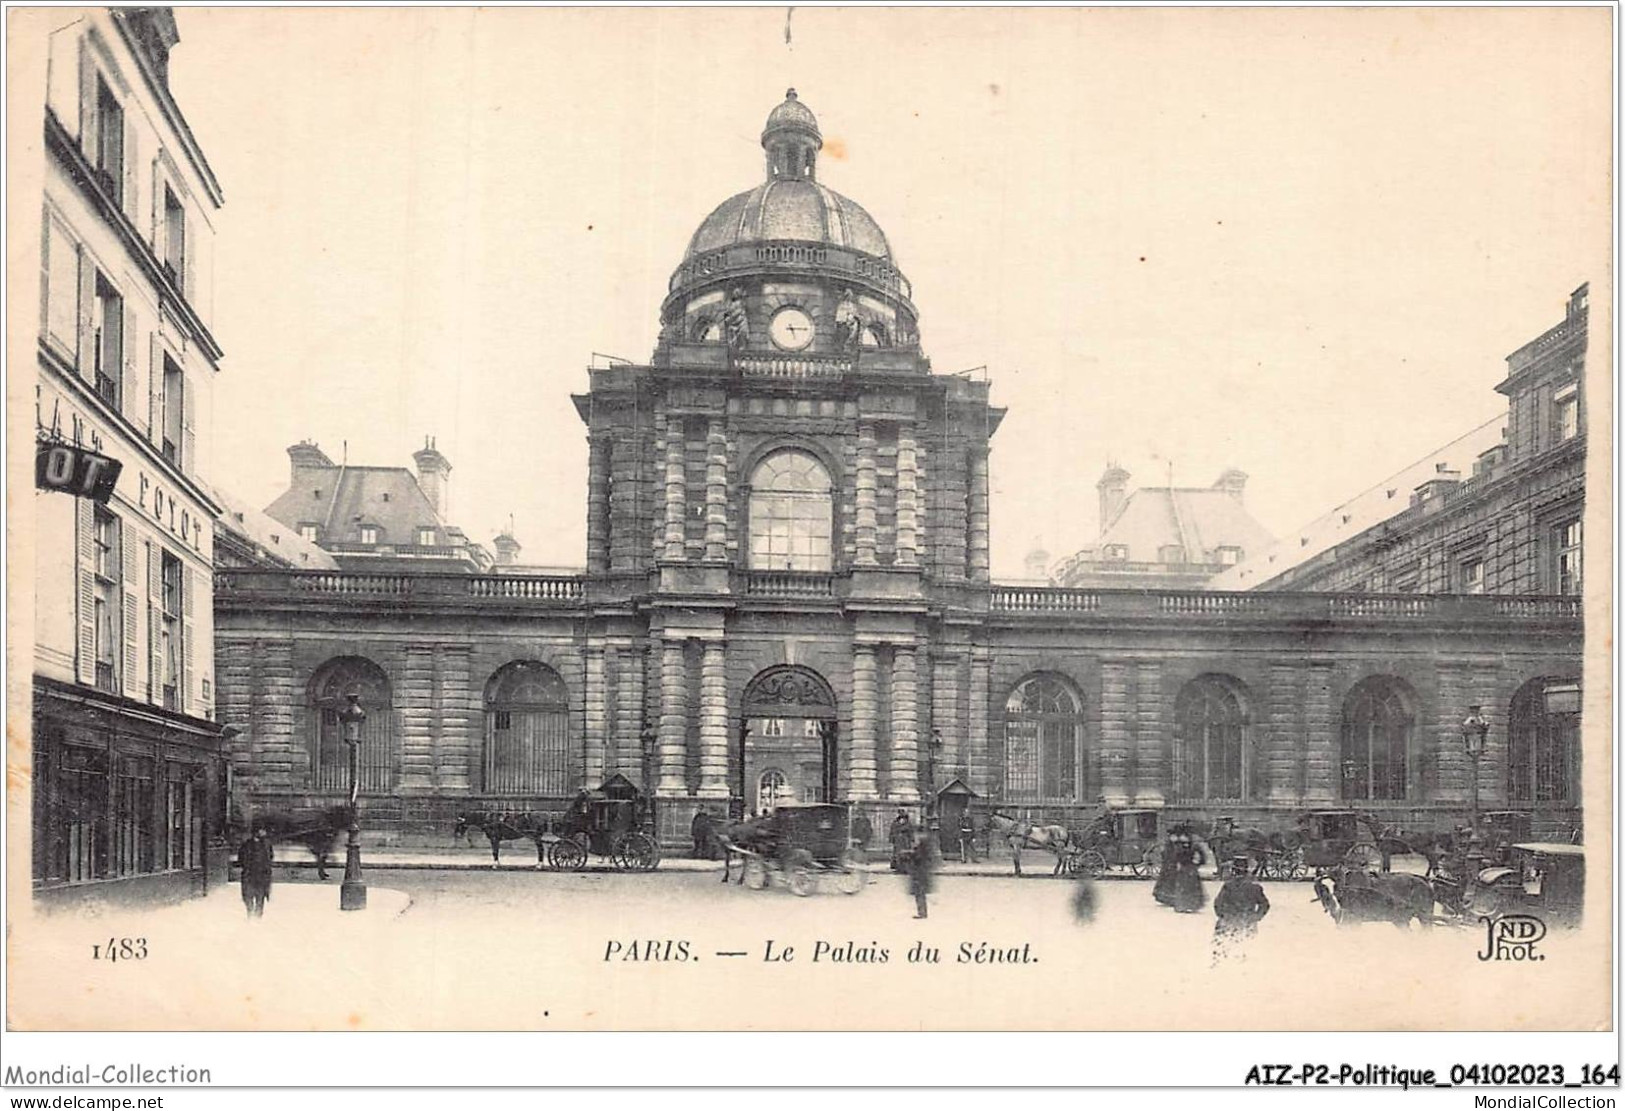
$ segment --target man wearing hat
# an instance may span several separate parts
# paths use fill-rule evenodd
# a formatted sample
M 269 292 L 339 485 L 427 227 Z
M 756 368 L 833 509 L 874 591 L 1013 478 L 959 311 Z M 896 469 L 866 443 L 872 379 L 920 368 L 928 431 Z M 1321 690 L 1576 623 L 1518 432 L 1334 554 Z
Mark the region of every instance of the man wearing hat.
M 1241 946 L 1255 935 L 1258 924 L 1271 907 L 1262 887 L 1250 874 L 1251 860 L 1244 856 L 1237 856 L 1232 862 L 1232 875 L 1224 884 L 1214 902 L 1216 922 L 1213 944 L 1213 959 L 1215 964 L 1226 956 L 1239 955 Z

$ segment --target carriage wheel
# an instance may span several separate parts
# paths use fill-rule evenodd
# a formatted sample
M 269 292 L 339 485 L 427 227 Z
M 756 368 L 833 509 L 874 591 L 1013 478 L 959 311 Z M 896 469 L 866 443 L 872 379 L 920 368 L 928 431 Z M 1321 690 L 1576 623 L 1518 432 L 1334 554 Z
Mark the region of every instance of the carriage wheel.
M 1072 874 L 1083 874 L 1092 879 L 1099 879 L 1107 871 L 1107 862 L 1105 857 L 1100 851 L 1090 849 L 1083 852 L 1071 858 Z
M 759 857 L 749 856 L 745 860 L 743 871 L 743 882 L 745 886 L 753 890 L 760 890 L 766 887 L 768 882 L 768 873 L 764 863 Z
M 554 843 L 549 851 L 549 861 L 555 869 L 574 871 L 584 868 L 588 855 L 578 842 L 565 838 Z
M 1163 850 L 1161 844 L 1149 846 L 1143 853 L 1140 860 L 1132 866 L 1134 874 L 1138 877 L 1145 878 L 1155 875 L 1161 871 L 1163 855 Z
M 1284 861 L 1281 865 L 1281 879 L 1301 879 L 1309 876 L 1309 869 L 1305 860 L 1302 846 L 1297 846 L 1286 854 Z
M 1382 856 L 1380 850 L 1374 845 L 1360 843 L 1351 847 L 1343 858 L 1345 864 L 1371 872 L 1380 872 L 1382 863 Z
M 843 894 L 852 895 L 859 894 L 865 885 L 865 877 L 863 872 L 856 869 L 850 869 L 839 873 L 837 881 L 838 890 Z
M 657 868 L 660 860 L 658 845 L 649 835 L 638 832 L 629 834 L 620 840 L 616 847 L 614 858 L 617 867 L 628 871 L 651 871 Z
M 804 867 L 798 866 L 790 870 L 788 877 L 788 885 L 793 894 L 799 897 L 811 896 L 816 886 L 816 878 L 811 871 Z

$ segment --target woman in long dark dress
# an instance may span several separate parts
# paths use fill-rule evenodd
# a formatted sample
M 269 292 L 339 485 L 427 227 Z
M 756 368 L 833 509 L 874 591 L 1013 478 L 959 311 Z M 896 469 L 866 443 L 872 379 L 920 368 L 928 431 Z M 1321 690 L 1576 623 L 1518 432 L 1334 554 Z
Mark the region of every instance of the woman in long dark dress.
M 1174 870 L 1170 881 L 1169 904 L 1177 911 L 1183 913 L 1196 913 L 1206 904 L 1206 895 L 1198 872 L 1199 851 L 1193 842 L 1186 840 L 1177 846 Z
M 1153 888 L 1153 896 L 1156 901 L 1164 905 L 1173 906 L 1173 881 L 1177 866 L 1178 858 L 1186 841 L 1180 834 L 1172 834 L 1164 847 L 1159 873 Z

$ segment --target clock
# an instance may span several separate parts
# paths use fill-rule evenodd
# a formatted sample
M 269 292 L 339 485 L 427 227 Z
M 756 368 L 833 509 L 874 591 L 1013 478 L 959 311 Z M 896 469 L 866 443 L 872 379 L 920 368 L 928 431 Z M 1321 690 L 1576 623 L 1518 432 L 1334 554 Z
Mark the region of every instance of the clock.
M 807 314 L 799 308 L 787 307 L 782 309 L 771 319 L 770 334 L 773 341 L 780 349 L 798 351 L 808 346 L 813 338 L 813 323 Z

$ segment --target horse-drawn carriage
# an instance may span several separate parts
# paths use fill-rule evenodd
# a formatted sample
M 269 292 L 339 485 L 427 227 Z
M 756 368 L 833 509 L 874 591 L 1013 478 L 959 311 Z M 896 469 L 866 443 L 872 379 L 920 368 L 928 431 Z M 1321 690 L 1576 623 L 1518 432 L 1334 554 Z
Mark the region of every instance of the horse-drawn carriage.
M 615 775 L 594 792 L 579 791 L 562 816 L 530 811 L 469 811 L 458 816 L 453 835 L 460 839 L 479 829 L 490 841 L 493 867 L 499 865 L 501 843 L 525 838 L 536 844 L 538 869 L 545 865 L 561 870 L 578 870 L 585 867 L 591 855 L 609 859 L 618 871 L 652 871 L 659 866 L 660 853 L 654 830 L 652 801 L 623 776 Z
M 1112 868 L 1124 867 L 1137 877 L 1155 876 L 1160 869 L 1163 851 L 1161 839 L 1161 811 L 1156 809 L 1108 809 L 1080 835 L 1074 835 L 1061 855 L 1062 873 L 1070 875 L 1084 874 L 1097 878 Z
M 1585 862 L 1583 846 L 1563 843 L 1525 842 L 1508 846 L 1504 862 L 1479 871 L 1466 896 L 1473 917 L 1483 915 L 1496 918 L 1512 914 L 1535 914 L 1548 924 L 1577 924 L 1583 907 Z
M 740 859 L 740 883 L 758 890 L 780 882 L 799 897 L 832 887 L 843 894 L 856 894 L 864 888 L 867 877 L 852 858 L 850 814 L 846 804 L 820 803 L 816 804 L 781 804 L 765 816 L 729 828 L 723 878 L 726 883 L 735 856 Z
M 1285 859 L 1278 858 L 1274 864 L 1276 875 L 1281 876 L 1283 866 L 1288 869 L 1288 875 L 1301 875 L 1306 870 L 1318 873 L 1345 866 L 1380 872 L 1383 861 L 1382 854 L 1375 842 L 1362 836 L 1363 818 L 1360 812 L 1350 809 L 1306 811 L 1298 817 L 1297 844 L 1287 847 Z
M 658 843 L 653 834 L 653 814 L 647 798 L 622 779 L 629 792 L 619 790 L 613 779 L 598 791 L 578 796 L 552 831 L 557 835 L 548 848 L 548 863 L 559 870 L 577 870 L 585 867 L 590 854 L 610 859 L 617 869 L 628 871 L 654 871 L 661 861 Z

